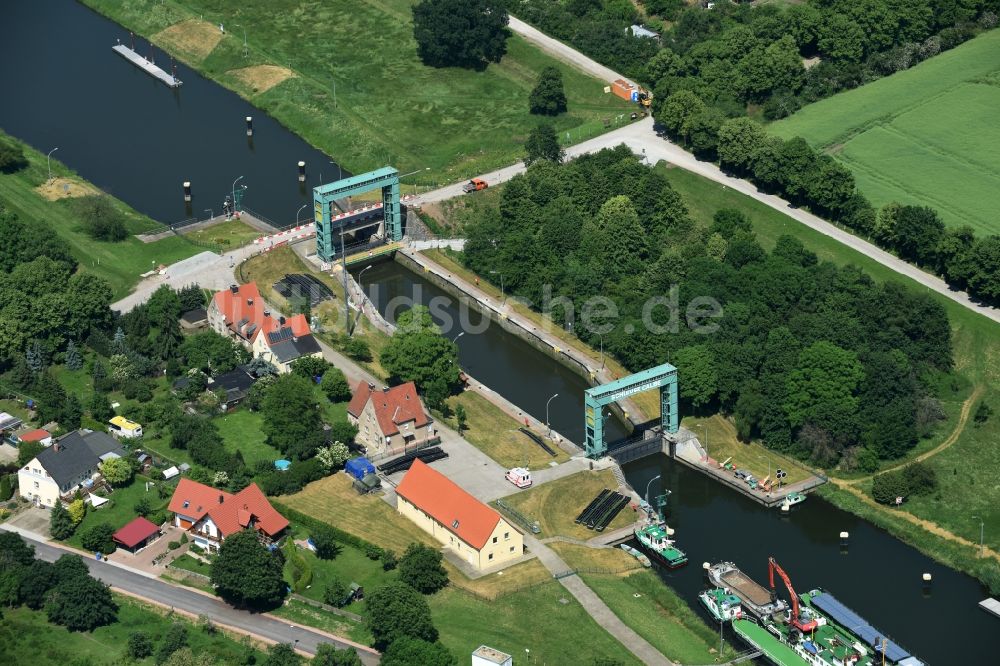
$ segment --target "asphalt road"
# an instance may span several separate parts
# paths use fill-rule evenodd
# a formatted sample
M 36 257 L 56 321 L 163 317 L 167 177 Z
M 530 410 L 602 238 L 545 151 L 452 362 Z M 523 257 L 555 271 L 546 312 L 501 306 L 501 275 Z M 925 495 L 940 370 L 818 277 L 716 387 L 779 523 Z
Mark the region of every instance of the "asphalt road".
M 313 655 L 320 643 L 332 643 L 339 648 L 357 647 L 296 625 L 292 625 L 268 616 L 235 609 L 222 602 L 197 592 L 91 559 L 85 559 L 92 575 L 110 586 L 174 608 L 198 615 L 208 615 L 216 623 L 238 628 L 268 640 L 285 643 L 293 643 L 300 649 Z M 31 539 L 30 543 L 35 546 L 37 558 L 52 562 L 68 551 Z M 358 650 L 363 664 L 379 664 L 379 656 L 368 651 Z
M 657 134 L 651 118 L 647 118 L 569 148 L 565 152 L 568 158 L 623 144 L 652 164 L 662 160 L 734 189 L 863 254 L 896 272 L 996 322 L 1000 322 L 1000 309 L 975 302 L 964 292 L 953 290 L 945 281 L 806 211 L 796 208 L 780 197 L 761 192 L 750 182 L 727 175 L 715 164 L 699 160 L 684 149 Z M 511 16 L 510 28 L 543 50 L 587 73 L 608 81 L 625 77 L 594 61 L 568 46 Z M 491 185 L 506 181 L 525 170 L 523 162 L 480 176 Z M 423 194 L 419 197 L 423 202 L 432 203 L 462 195 L 461 186 L 463 182 Z

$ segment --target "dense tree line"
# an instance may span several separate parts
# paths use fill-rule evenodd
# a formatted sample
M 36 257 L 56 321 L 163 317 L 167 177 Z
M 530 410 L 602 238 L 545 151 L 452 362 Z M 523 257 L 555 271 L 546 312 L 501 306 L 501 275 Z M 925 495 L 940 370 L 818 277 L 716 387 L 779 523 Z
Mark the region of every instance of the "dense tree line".
M 44 609 L 51 623 L 63 626 L 72 631 L 88 631 L 117 621 L 117 607 L 107 586 L 90 576 L 86 565 L 79 556 L 66 554 L 53 563 L 35 559 L 34 546 L 28 545 L 20 535 L 10 532 L 0 532 L 0 606 L 14 607 L 23 605 L 35 610 Z
M 480 70 L 485 69 L 489 63 L 498 63 L 506 52 L 506 42 L 510 34 L 506 2 L 494 0 L 422 0 L 412 7 L 414 33 L 418 55 L 424 64 L 434 67 L 449 67 L 453 66 Z
M 904 259 L 937 273 L 954 287 L 968 291 L 973 297 L 989 302 L 1000 301 L 1000 235 L 977 237 L 970 226 L 947 229 L 934 208 L 890 203 L 877 211 L 857 189 L 853 175 L 849 169 L 829 155 L 815 151 L 804 139 L 797 137 L 787 140 L 770 135 L 754 120 L 744 117 L 725 120 L 717 110 L 707 105 L 694 92 L 683 90 L 662 98 L 654 98 L 653 114 L 666 134 L 701 157 L 717 160 L 724 170 L 754 182 L 764 191 L 780 194 L 796 205 L 807 206 L 815 213 L 836 222 L 873 241 Z
M 892 283 L 878 284 L 858 269 L 821 262 L 795 238 L 782 236 L 771 253 L 762 249 L 748 221 L 738 210 L 718 210 L 709 229 L 696 225 L 662 173 L 642 165 L 625 147 L 618 147 L 561 165 L 541 161 L 506 186 L 500 201 L 467 227 L 466 263 L 481 276 L 503 274 L 507 293 L 518 293 L 595 347 L 601 334 L 604 347 L 633 371 L 667 361 L 679 367 L 681 394 L 687 412 L 717 410 L 733 415 L 741 438 L 759 437 L 772 447 L 827 464 L 843 459 L 851 467 L 863 460 L 898 457 L 931 431 L 942 414 L 934 393 L 935 378 L 952 370 L 950 326 L 943 307 L 929 296 Z M 696 298 L 710 297 L 722 305 L 723 316 L 700 321 L 712 325 L 707 333 L 691 326 L 687 308 Z M 618 316 L 585 321 L 595 297 L 605 297 Z
M 626 0 L 526 0 L 515 9 L 518 16 L 594 58 L 653 89 L 660 98 L 681 90 L 689 90 L 727 116 L 745 115 L 747 104 L 762 105 L 768 119 L 785 117 L 801 106 L 911 66 L 970 39 L 981 30 L 996 27 L 1000 4 L 997 0 L 912 0 L 905 2 L 834 0 L 816 0 L 788 5 L 717 2 L 709 11 L 698 3 L 679 9 L 684 4 L 667 0 L 646 0 L 645 10 L 672 20 L 661 41 L 633 36 L 627 27 L 641 21 L 637 10 Z

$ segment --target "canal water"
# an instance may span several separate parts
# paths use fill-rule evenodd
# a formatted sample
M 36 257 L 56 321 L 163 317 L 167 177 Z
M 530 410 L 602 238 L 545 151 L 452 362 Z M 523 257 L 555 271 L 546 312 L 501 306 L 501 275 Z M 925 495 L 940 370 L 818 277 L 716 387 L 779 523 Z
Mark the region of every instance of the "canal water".
M 179 89 L 170 89 L 111 50 L 117 39 L 129 44 L 128 31 L 72 0 L 13 0 L 0 5 L 0 78 L 6 91 L 0 107 L 0 128 L 44 153 L 58 146 L 55 157 L 90 181 L 154 219 L 169 224 L 192 218 L 207 219 L 209 209 L 220 215 L 224 198 L 240 175 L 246 188 L 244 205 L 282 226 L 294 222 L 299 206 L 311 202 L 310 189 L 319 183 L 320 172 L 327 181 L 334 180 L 340 169 L 325 155 L 231 92 L 178 63 Z M 306 161 L 308 181 L 302 186 L 297 182 L 297 161 Z M 192 181 L 193 201 L 186 210 L 181 183 Z M 169 72 L 169 57 L 157 49 L 154 61 Z M 147 41 L 136 37 L 136 50 L 143 55 L 150 53 Z M 253 116 L 254 136 L 247 139 L 244 117 Z M 301 215 L 310 219 L 309 207 Z
M 705 585 L 701 562 L 731 560 L 762 585 L 767 585 L 767 558 L 773 556 L 786 571 L 798 593 L 822 587 L 866 618 L 871 624 L 931 666 L 994 666 L 1000 663 L 1000 621 L 976 607 L 985 594 L 977 580 L 938 564 L 867 522 L 814 496 L 785 517 L 777 509 L 768 509 L 690 469 L 657 455 L 625 466 L 626 479 L 641 493 L 658 473 L 662 478 L 650 488 L 665 487 L 671 491 L 669 524 L 677 530 L 678 545 L 688 553 L 691 564 L 676 572 L 662 572 L 663 579 L 692 605 L 700 608 L 696 596 Z M 466 330 L 458 340 L 461 365 L 480 381 L 543 421 L 547 397 L 560 394 L 551 404 L 550 418 L 554 428 L 576 442 L 582 441 L 583 392 L 588 386 L 582 378 L 494 324 L 475 334 L 483 320 L 477 313 L 466 313 L 464 324 L 452 325 L 463 316 L 456 300 L 421 276 L 392 261 L 366 269 L 361 281 L 375 305 L 391 321 L 412 302 L 429 305 L 451 338 Z M 850 532 L 849 546 L 844 553 L 840 547 L 839 532 Z M 934 576 L 931 588 L 925 592 L 921 577 L 926 571 Z M 623 433 L 618 423 L 612 438 Z
M 584 439 L 584 391 L 590 386 L 582 377 L 496 325 L 492 325 L 476 310 L 459 305 L 457 300 L 435 285 L 394 262 L 384 262 L 373 266 L 362 275 L 362 286 L 375 305 L 388 321 L 394 323 L 397 316 L 414 304 L 429 305 L 436 322 L 448 337 L 454 339 L 465 331 L 456 341 L 461 367 L 473 377 L 512 402 L 542 422 L 546 422 L 546 404 L 553 395 L 558 394 L 549 404 L 548 422 L 555 431 L 581 447 Z M 625 427 L 610 415 L 605 422 L 608 442 L 626 436 Z

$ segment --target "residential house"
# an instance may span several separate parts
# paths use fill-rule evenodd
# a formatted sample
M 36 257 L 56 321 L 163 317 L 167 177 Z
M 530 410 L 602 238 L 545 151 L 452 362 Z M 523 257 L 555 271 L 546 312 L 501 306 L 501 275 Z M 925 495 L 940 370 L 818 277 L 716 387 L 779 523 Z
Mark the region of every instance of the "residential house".
M 208 380 L 207 390 L 214 392 L 220 391 L 224 393 L 220 403 L 220 410 L 225 412 L 238 406 L 246 397 L 250 389 L 258 379 L 246 371 L 242 365 L 230 371 L 216 376 Z
M 523 553 L 523 535 L 496 511 L 477 499 L 439 472 L 417 458 L 396 489 L 398 511 L 416 524 L 477 570 L 497 567 L 521 557 Z
M 42 506 L 51 507 L 63 496 L 89 484 L 99 473 L 99 464 L 105 460 L 124 456 L 125 452 L 119 443 L 106 433 L 79 429 L 56 440 L 18 471 L 19 489 L 21 496 Z
M 376 389 L 373 384 L 362 382 L 356 387 L 347 409 L 349 422 L 358 427 L 357 441 L 365 445 L 368 454 L 377 455 L 424 443 L 429 443 L 438 439 L 433 423 L 417 394 L 414 383 L 410 382 L 390 388 Z
M 190 532 L 193 543 L 207 550 L 217 550 L 227 536 L 244 529 L 254 529 L 270 540 L 276 539 L 289 523 L 281 514 L 276 511 L 256 484 L 251 484 L 238 493 L 231 494 L 185 478 L 180 478 L 167 509 L 174 513 L 174 525 Z
M 288 318 L 281 316 L 274 317 L 261 297 L 256 284 L 251 282 L 243 285 L 232 285 L 229 289 L 218 292 L 214 295 L 207 314 L 209 326 L 219 334 L 238 340 L 252 351 L 254 356 L 263 358 L 274 365 L 282 373 L 289 372 L 291 363 L 297 359 L 306 356 L 322 357 L 322 351 L 318 343 L 312 335 L 309 324 L 304 315 L 300 314 Z

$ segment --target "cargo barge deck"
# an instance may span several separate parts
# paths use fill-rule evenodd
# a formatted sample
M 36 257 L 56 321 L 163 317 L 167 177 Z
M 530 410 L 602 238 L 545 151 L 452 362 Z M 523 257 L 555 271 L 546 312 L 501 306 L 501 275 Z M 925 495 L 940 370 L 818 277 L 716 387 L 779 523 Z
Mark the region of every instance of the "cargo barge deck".
M 744 609 L 762 620 L 767 620 L 779 613 L 786 611 L 788 607 L 785 601 L 774 598 L 769 590 L 756 583 L 732 562 L 723 562 L 710 566 L 707 571 L 708 579 L 718 587 L 727 588 L 741 600 Z

